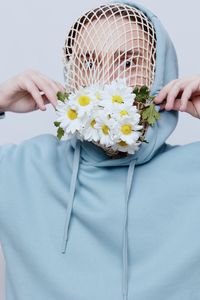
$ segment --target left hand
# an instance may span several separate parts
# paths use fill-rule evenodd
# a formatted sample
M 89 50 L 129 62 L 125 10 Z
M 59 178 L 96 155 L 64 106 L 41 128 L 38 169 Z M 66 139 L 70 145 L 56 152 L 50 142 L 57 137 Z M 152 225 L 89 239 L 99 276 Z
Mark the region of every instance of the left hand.
M 161 109 L 169 110 L 173 109 L 174 110 L 179 110 L 183 112 L 186 112 L 195 117 L 200 119 L 200 75 L 196 75 L 188 78 L 176 79 L 171 81 L 166 85 L 163 88 L 154 99 L 155 104 L 159 104 Z M 163 100 L 167 100 L 164 103 Z

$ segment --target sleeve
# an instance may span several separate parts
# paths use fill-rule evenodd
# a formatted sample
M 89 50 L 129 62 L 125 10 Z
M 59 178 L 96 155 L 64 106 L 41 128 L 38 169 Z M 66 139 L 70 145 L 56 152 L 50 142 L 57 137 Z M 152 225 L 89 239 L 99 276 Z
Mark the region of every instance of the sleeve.
M 12 153 L 15 148 L 16 150 L 18 145 L 12 142 L 7 142 L 9 143 L 1 144 L 0 145 L 0 171 L 2 171 L 3 165 L 3 160 L 8 158 Z M 0 123 L 6 116 L 6 112 L 0 112 Z M 0 182 L 1 180 L 1 173 L 0 175 Z M 1 127 L 1 123 L 0 125 Z M 1 196 L 1 192 L 0 194 Z
M 1 119 L 5 118 L 5 112 L 0 112 L 0 119 Z

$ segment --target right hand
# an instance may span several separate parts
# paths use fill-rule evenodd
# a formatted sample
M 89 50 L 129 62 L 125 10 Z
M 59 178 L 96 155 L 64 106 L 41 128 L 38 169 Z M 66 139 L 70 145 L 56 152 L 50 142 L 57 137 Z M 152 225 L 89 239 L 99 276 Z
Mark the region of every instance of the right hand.
M 0 111 L 4 112 L 8 111 L 21 113 L 35 111 L 33 110 L 41 109 L 42 111 L 46 110 L 45 104 L 51 103 L 55 109 L 57 102 L 57 97 L 56 95 L 58 91 L 65 91 L 64 87 L 58 82 L 51 79 L 37 71 L 32 69 L 29 69 L 24 71 L 24 72 L 13 77 L 0 84 Z M 42 96 L 41 91 L 43 94 Z

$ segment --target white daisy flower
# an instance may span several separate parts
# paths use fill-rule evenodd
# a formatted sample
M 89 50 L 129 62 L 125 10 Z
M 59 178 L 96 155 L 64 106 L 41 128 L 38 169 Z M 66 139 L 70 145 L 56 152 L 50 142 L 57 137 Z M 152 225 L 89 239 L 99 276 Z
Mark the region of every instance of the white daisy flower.
M 90 116 L 88 116 L 87 120 L 84 126 L 82 127 L 81 134 L 83 137 L 85 139 L 89 141 L 93 140 L 95 141 L 99 141 L 99 137 L 100 138 L 98 129 L 95 126 L 96 122 L 96 118 L 98 115 L 98 110 L 95 110 L 91 112 Z
M 99 83 L 96 83 L 91 85 L 90 86 L 89 88 L 91 92 L 96 98 L 96 100 L 97 100 L 101 100 L 102 98 L 103 85 Z M 100 103 L 98 103 L 98 101 L 97 102 L 98 106 Z
M 96 118 L 96 122 L 94 126 L 97 130 L 98 129 L 100 143 L 106 146 L 109 146 L 114 144 L 116 137 L 114 130 L 115 125 L 115 121 L 103 110 L 102 111 L 101 110 Z
M 79 116 L 79 113 L 75 105 L 74 105 L 67 103 L 63 103 L 63 105 L 60 104 L 58 108 L 58 105 L 56 108 L 58 117 L 56 121 L 61 122 L 60 125 L 65 131 L 65 133 L 69 134 L 73 134 L 81 129 L 83 123 L 85 123 L 86 118 L 85 114 L 84 116 Z
M 69 99 L 69 103 L 72 104 L 76 105 L 76 106 L 80 116 L 86 113 L 90 113 L 90 112 L 96 104 L 97 98 L 96 93 L 95 95 L 96 91 L 94 88 L 94 87 L 90 89 L 90 87 L 87 88 L 81 87 L 79 90 L 74 93 L 71 93 L 68 99 Z
M 112 117 L 118 120 L 120 118 L 130 117 L 132 119 L 132 123 L 134 124 L 138 124 L 140 120 L 141 116 L 138 111 L 137 107 L 132 105 L 130 106 L 125 104 L 123 105 L 121 107 L 121 105 L 113 107 L 112 109 L 110 108 L 105 108 L 106 111 L 112 115 Z
M 111 147 L 112 149 L 116 151 L 117 150 L 123 152 L 128 152 L 129 154 L 133 154 L 140 149 L 139 148 L 139 147 L 141 143 L 141 141 L 136 142 L 130 145 L 125 142 L 126 141 L 121 140 L 119 141 L 115 144 L 112 146 Z
M 125 83 L 125 80 L 121 79 L 117 79 L 119 80 L 114 81 L 110 84 L 106 84 L 103 91 L 102 92 L 102 96 L 101 105 L 108 107 L 111 109 L 113 109 L 113 107 L 123 105 L 125 104 L 130 106 L 133 105 L 136 94 L 132 93 L 132 88 L 127 86 Z
M 59 100 L 57 100 L 56 109 L 56 114 L 58 110 L 58 112 L 60 112 L 64 111 L 66 106 L 66 101 L 65 103 Z
M 117 135 L 118 133 L 118 138 L 124 141 L 128 144 L 130 145 L 138 140 L 141 135 L 141 132 L 138 130 L 140 130 L 144 127 L 142 125 L 134 124 L 133 123 L 131 117 L 126 117 L 118 119 L 118 122 L 116 122 L 116 126 L 115 128 Z

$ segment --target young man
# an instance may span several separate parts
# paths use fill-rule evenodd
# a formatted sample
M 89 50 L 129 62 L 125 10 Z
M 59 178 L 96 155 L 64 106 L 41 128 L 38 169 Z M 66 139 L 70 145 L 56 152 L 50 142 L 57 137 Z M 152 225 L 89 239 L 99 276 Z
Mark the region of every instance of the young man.
M 43 134 L 27 140 L 18 145 L 13 143 L 0 146 L 0 237 L 6 263 L 6 292 L 7 300 L 21 299 L 56 300 L 71 299 L 82 300 L 139 299 L 143 300 L 178 299 L 186 300 L 199 298 L 199 254 L 200 246 L 198 234 L 200 226 L 199 175 L 200 163 L 199 154 L 200 142 L 183 145 L 170 145 L 165 142 L 177 124 L 179 110 L 185 111 L 196 117 L 200 115 L 199 92 L 199 76 L 186 79 L 178 79 L 178 69 L 176 53 L 169 36 L 157 17 L 151 12 L 140 5 L 129 2 L 127 6 L 140 16 L 146 16 L 153 25 L 156 32 L 156 66 L 151 89 L 152 95 L 158 95 L 154 102 L 161 104 L 167 97 L 167 105 L 162 104 L 161 117 L 153 127 L 149 127 L 146 136 L 149 143 L 141 145 L 140 149 L 133 155 L 113 160 L 109 158 L 101 148 L 87 141 L 81 142 L 75 139 L 60 141 L 52 134 Z M 56 92 L 64 89 L 62 85 L 33 70 L 29 70 L 10 79 L 0 85 L 0 112 L 29 112 L 35 109 L 45 110 L 45 104 L 56 106 Z M 140 78 L 152 79 L 150 71 L 143 75 L 139 58 L 136 62 L 138 70 L 129 82 L 133 86 Z M 111 24 L 108 18 L 104 28 L 105 32 L 112 32 L 112 36 L 121 29 L 122 22 L 113 33 Z M 108 10 L 121 11 L 121 4 L 107 5 Z M 108 42 L 105 34 L 101 38 L 102 45 Z M 71 87 L 79 81 L 70 81 L 66 83 Z M 141 24 L 144 38 L 147 32 Z M 129 69 L 129 63 L 119 60 Z M 153 62 L 151 55 L 148 61 Z M 143 53 L 144 61 L 147 55 Z M 73 51 L 68 53 L 73 56 Z

